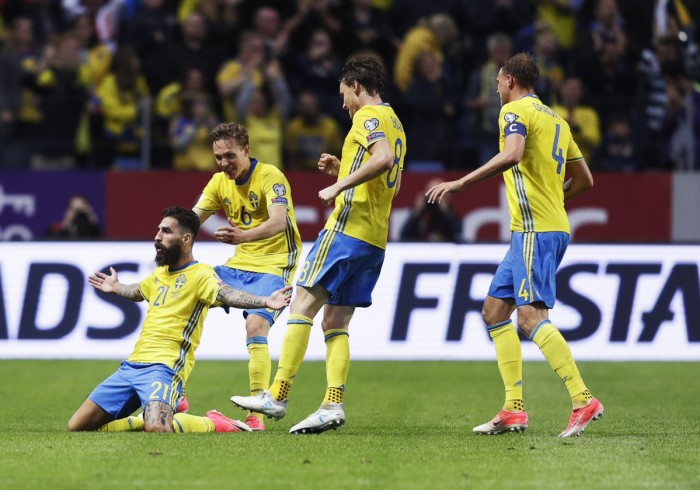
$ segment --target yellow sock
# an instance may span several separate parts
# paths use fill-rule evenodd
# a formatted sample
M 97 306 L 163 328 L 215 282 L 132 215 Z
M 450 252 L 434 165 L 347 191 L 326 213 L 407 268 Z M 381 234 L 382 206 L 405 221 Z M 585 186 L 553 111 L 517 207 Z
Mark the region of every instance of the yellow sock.
M 192 415 L 184 413 L 178 413 L 173 416 L 173 427 L 175 432 L 186 433 L 197 433 L 214 432 L 215 430 L 214 422 L 206 417 Z
M 249 361 L 248 366 L 250 389 L 251 395 L 256 395 L 268 387 L 271 373 L 271 362 L 267 338 L 262 336 L 256 336 L 248 339 L 247 344 L 249 355 Z M 249 412 L 262 420 L 263 415 L 252 412 Z
M 328 387 L 322 404 L 333 403 L 342 403 L 346 383 L 349 370 L 350 362 L 349 335 L 347 330 L 343 329 L 332 329 L 325 332 L 325 340 L 327 348 L 326 362 L 327 384 Z
M 313 319 L 307 317 L 299 314 L 290 314 L 279 360 L 277 373 L 269 391 L 276 400 L 283 400 L 289 397 L 289 393 L 294 379 L 302 363 L 308 345 L 311 328 L 313 324 Z
M 131 416 L 113 421 L 106 424 L 99 428 L 98 431 L 110 432 L 133 431 L 139 431 L 143 430 L 144 422 L 142 414 L 137 415 L 139 416 Z
M 575 408 L 586 405 L 585 394 L 588 391 L 580 375 L 568 345 L 559 331 L 549 320 L 545 320 L 538 325 L 533 331 L 530 337 L 540 349 L 550 366 L 565 384 Z
M 522 360 L 521 343 L 515 328 L 511 320 L 507 320 L 487 327 L 489 333 L 494 342 L 499 370 L 505 387 L 505 401 L 503 409 L 510 411 L 524 411 L 524 407 L 522 389 L 523 384 L 522 377 Z

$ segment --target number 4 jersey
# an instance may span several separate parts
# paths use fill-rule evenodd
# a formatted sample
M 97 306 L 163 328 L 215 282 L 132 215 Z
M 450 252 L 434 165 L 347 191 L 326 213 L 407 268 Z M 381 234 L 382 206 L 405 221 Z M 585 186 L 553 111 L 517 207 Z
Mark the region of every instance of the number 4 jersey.
M 353 237 L 386 250 L 391 203 L 398 188 L 400 172 L 403 168 L 406 145 L 404 130 L 392 107 L 388 104 L 365 105 L 354 114 L 352 126 L 343 144 L 338 181 L 359 169 L 370 157 L 369 148 L 378 141 L 387 140 L 394 155 L 394 165 L 385 173 L 367 182 L 342 192 L 335 200 L 335 207 L 324 228 Z
M 539 232 L 556 231 L 570 233 L 568 218 L 564 207 L 563 186 L 565 175 L 565 164 L 584 159 L 572 136 L 568 123 L 560 117 L 534 95 L 530 95 L 503 105 L 499 116 L 500 138 L 499 145 L 502 152 L 506 136 L 515 133 L 520 134 L 526 138 L 525 150 L 521 161 L 503 174 L 506 186 L 511 222 L 511 231 L 526 232 Z

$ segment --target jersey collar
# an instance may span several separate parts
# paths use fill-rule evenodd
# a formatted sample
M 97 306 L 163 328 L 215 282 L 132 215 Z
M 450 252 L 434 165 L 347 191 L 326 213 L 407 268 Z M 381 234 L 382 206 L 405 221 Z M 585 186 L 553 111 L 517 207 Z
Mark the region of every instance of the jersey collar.
M 250 158 L 251 164 L 248 172 L 246 176 L 241 180 L 236 180 L 236 185 L 243 185 L 247 183 L 250 179 L 253 173 L 258 162 L 256 158 Z
M 171 273 L 176 272 L 183 270 L 192 265 L 197 263 L 199 262 L 195 260 L 182 266 L 178 268 L 169 268 L 169 272 Z

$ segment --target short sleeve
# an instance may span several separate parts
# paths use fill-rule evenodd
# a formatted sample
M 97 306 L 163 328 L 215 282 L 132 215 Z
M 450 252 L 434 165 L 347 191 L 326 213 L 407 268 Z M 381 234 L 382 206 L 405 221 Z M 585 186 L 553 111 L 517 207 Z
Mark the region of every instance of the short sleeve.
M 214 304 L 218 296 L 219 291 L 224 284 L 223 280 L 218 276 L 212 267 L 208 265 L 203 265 L 198 273 L 198 294 L 200 301 L 201 301 L 210 306 Z
M 273 170 L 266 175 L 263 181 L 263 191 L 269 206 L 276 205 L 284 205 L 288 210 L 290 206 L 290 187 L 288 181 L 282 172 L 273 168 Z
M 215 212 L 223 208 L 215 180 L 216 174 L 208 183 L 205 187 L 202 194 L 194 207 L 203 211 L 210 212 Z

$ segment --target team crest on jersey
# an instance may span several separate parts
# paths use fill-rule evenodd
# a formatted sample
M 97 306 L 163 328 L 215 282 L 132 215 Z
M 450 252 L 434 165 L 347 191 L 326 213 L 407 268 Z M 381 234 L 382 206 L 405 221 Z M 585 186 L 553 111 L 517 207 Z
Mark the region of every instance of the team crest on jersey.
M 255 193 L 251 191 L 249 194 L 249 200 L 253 209 L 258 209 L 259 205 L 259 198 Z
M 365 121 L 364 124 L 365 129 L 370 132 L 374 130 L 379 127 L 379 122 L 377 118 L 372 118 Z
M 509 124 L 511 124 L 515 122 L 519 117 L 519 116 L 513 113 L 512 113 L 509 112 L 504 115 L 504 120 Z
M 180 274 L 175 281 L 175 290 L 179 290 L 182 289 L 187 281 L 185 274 Z

